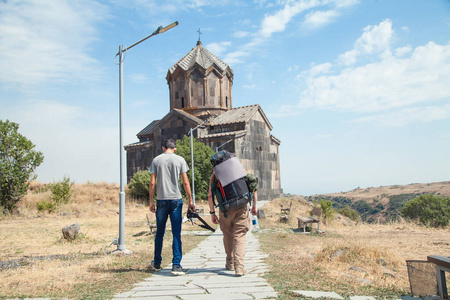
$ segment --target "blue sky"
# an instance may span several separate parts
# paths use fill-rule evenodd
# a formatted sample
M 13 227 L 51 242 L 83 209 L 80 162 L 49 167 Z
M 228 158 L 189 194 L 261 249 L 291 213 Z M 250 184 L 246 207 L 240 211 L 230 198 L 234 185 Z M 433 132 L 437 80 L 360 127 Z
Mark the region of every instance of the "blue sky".
M 105 1 L 81 0 L 74 1 L 2 0 L 0 7 L 0 118 L 20 123 L 20 132 L 30 139 L 45 156 L 44 163 L 37 169 L 38 181 L 49 182 L 68 176 L 80 184 L 89 181 L 119 182 L 118 68 L 113 59 L 120 45 L 129 46 L 150 34 L 160 25 L 166 26 L 177 20 L 180 25 L 129 50 L 124 62 L 124 144 L 137 141 L 136 134 L 153 120 L 162 118 L 169 110 L 168 86 L 165 77 L 169 68 L 193 48 L 199 37 L 197 30 L 201 29 L 201 40 L 204 46 L 228 64 L 234 71 L 233 106 L 260 104 L 273 125 L 273 135 L 281 140 L 280 153 L 282 187 L 286 193 L 307 195 L 345 191 L 360 187 L 442 181 L 450 179 L 450 1 L 438 0 L 299 0 L 240 0 L 207 1 L 203 0 L 155 1 L 151 0 Z

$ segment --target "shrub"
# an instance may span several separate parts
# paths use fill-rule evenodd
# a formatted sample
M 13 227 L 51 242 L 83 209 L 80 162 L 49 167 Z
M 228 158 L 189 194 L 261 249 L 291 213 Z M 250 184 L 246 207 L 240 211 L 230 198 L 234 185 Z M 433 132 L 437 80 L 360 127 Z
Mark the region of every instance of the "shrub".
M 36 207 L 38 211 L 39 212 L 46 211 L 50 213 L 54 211 L 55 210 L 57 206 L 54 202 L 46 200 L 44 200 L 36 203 Z
M 151 178 L 151 173 L 148 171 L 140 171 L 136 173 L 135 173 L 132 178 L 128 186 L 130 190 L 130 195 L 135 198 L 142 199 L 148 199 L 149 195 L 149 185 Z
M 340 214 L 349 218 L 354 221 L 358 221 L 359 217 L 360 217 L 358 212 L 357 211 L 353 209 L 348 206 L 346 206 L 338 211 Z
M 407 202 L 402 210 L 402 216 L 409 218 L 413 220 L 419 220 L 420 222 L 428 227 L 445 227 L 449 224 L 450 214 L 450 198 L 445 198 L 432 195 L 428 194 L 429 195 L 422 195 L 411 200 Z
M 70 202 L 71 202 L 71 192 L 74 183 L 70 181 L 69 177 L 64 176 L 63 180 L 55 183 L 52 183 L 51 186 L 52 199 L 57 206 L 62 204 L 66 204 Z
M 325 223 L 333 218 L 335 211 L 332 207 L 333 206 L 333 202 L 330 200 L 320 199 L 320 200 L 318 203 L 320 206 L 322 210 L 322 214 L 324 222 Z M 318 202 L 316 201 L 315 201 L 316 203 Z

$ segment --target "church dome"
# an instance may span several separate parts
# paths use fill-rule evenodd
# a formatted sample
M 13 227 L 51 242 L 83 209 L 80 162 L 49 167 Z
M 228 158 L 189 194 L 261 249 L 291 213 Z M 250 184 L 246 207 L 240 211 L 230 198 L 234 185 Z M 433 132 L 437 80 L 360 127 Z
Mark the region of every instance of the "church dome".
M 211 114 L 220 114 L 232 108 L 232 94 L 233 70 L 223 61 L 206 49 L 199 40 L 194 48 L 175 64 L 169 68 L 166 78 L 170 92 L 170 109 L 180 109 L 201 118 Z

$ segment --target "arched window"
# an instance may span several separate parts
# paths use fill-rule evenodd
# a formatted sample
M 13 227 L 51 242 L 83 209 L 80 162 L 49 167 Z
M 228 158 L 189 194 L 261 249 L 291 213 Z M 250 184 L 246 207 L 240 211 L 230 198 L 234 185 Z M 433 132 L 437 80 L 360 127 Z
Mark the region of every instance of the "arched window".
M 226 95 L 226 107 L 228 107 L 228 97 Z
M 185 107 L 184 98 L 183 96 L 181 99 L 181 108 L 184 108 Z

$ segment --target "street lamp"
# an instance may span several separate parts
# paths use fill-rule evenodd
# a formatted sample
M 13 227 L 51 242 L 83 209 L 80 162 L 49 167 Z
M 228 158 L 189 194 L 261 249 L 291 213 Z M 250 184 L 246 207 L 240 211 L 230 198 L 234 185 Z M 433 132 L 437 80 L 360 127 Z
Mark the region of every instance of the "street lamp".
M 123 72 L 122 64 L 125 57 L 123 55 L 126 51 L 130 49 L 151 37 L 158 34 L 163 33 L 178 25 L 178 22 L 175 22 L 165 27 L 160 26 L 150 35 L 128 47 L 128 48 L 123 45 L 119 45 L 119 52 L 115 55 L 119 57 L 118 58 L 119 72 L 119 125 L 120 157 L 120 183 L 119 206 L 119 239 L 114 241 L 117 246 L 117 250 L 125 252 L 127 251 L 124 242 L 124 232 L 125 198 L 124 188 L 125 182 L 125 176 L 123 173 L 125 169 L 125 165 L 123 143 L 123 133 L 122 129 L 123 125 L 123 84 L 122 80 Z

